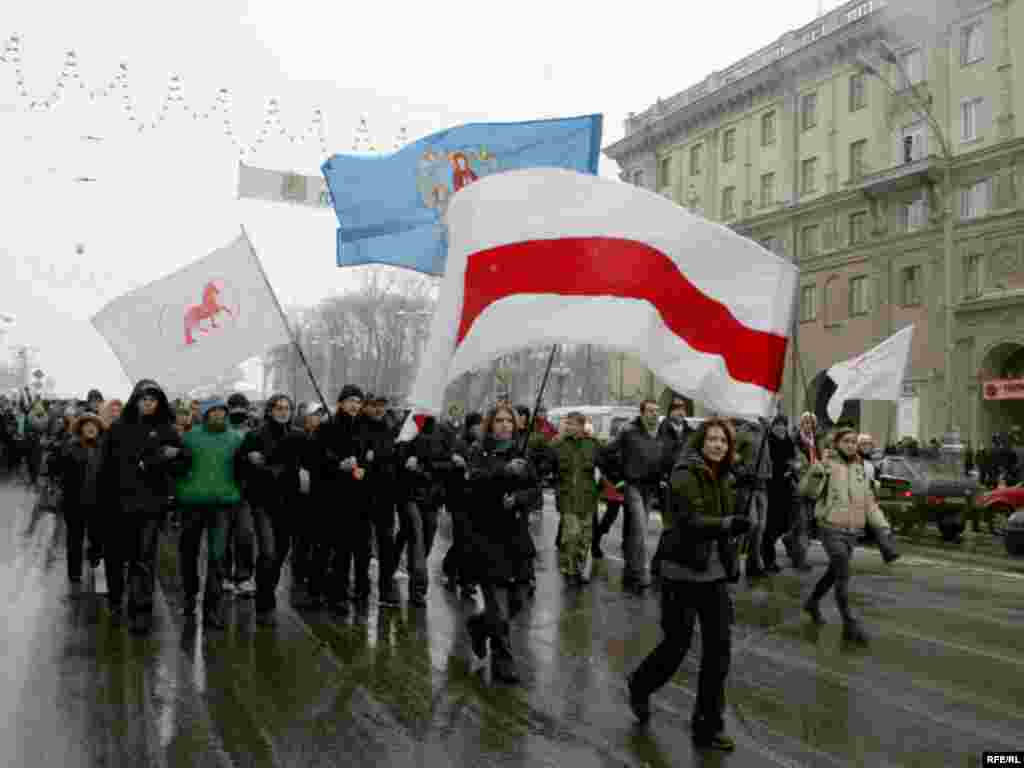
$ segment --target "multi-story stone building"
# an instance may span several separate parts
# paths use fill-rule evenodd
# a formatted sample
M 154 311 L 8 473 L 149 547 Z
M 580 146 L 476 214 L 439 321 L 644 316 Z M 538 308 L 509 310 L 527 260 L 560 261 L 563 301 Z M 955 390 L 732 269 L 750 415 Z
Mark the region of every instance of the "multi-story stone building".
M 794 415 L 807 408 L 823 416 L 833 386 L 824 374 L 831 364 L 861 352 L 910 323 L 916 324 L 912 356 L 901 403 L 849 402 L 844 414 L 881 439 L 908 435 L 928 440 L 955 429 L 976 443 L 1024 419 L 1024 378 L 1024 128 L 1014 109 L 1024 107 L 1024 0 L 979 3 L 950 22 L 942 39 L 914 48 L 893 38 L 883 2 L 859 0 L 845 4 L 675 96 L 627 119 L 624 137 L 604 150 L 620 165 L 622 179 L 663 194 L 702 215 L 727 224 L 798 264 L 801 274 L 796 341 L 785 381 L 782 408 Z

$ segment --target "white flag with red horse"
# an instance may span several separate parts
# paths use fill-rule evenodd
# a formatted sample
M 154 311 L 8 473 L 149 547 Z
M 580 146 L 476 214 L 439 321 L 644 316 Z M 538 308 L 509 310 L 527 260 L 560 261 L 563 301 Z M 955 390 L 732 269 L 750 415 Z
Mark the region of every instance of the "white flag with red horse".
M 274 295 L 248 237 L 244 231 L 234 241 L 173 273 L 111 301 L 92 320 L 94 327 L 105 338 L 130 379 L 155 378 L 170 392 L 186 392 L 216 379 L 231 367 L 276 345 L 290 343 L 291 338 Z

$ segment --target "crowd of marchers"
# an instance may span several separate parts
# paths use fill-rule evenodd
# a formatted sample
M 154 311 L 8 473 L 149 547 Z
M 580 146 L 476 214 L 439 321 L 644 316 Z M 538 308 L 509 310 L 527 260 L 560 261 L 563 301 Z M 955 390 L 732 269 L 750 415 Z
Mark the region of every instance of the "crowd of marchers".
M 873 440 L 844 425 L 822 434 L 813 415 L 805 412 L 793 429 L 782 414 L 769 421 L 708 418 L 691 428 L 684 398 L 672 398 L 664 420 L 655 401 L 643 401 L 639 416 L 608 442 L 598 440 L 583 413 L 568 413 L 555 431 L 543 412 L 499 401 L 486 412 L 423 420 L 411 441 L 397 441 L 406 414 L 351 384 L 341 390 L 333 413 L 318 405 L 297 409 L 285 393 L 269 397 L 260 413 L 242 394 L 200 401 L 170 400 L 156 381 L 141 380 L 124 403 L 91 391 L 86 401 L 48 408 L 42 401 L 0 402 L 1 424 L 20 412 L 23 438 L 17 452 L 28 466 L 29 482 L 60 480 L 59 512 L 66 522 L 68 575 L 74 589 L 87 567 L 105 566 L 110 616 L 139 634 L 152 628 L 158 540 L 165 530 L 176 531 L 186 617 L 215 630 L 225 628 L 225 597 L 254 597 L 257 623 L 274 625 L 282 567 L 290 561 L 293 602 L 342 615 L 363 610 L 374 598 L 382 611 L 403 602 L 425 607 L 429 581 L 427 564 L 443 506 L 451 519 L 452 541 L 441 570 L 446 588 L 483 603 L 465 622 L 473 654 L 490 659 L 493 678 L 510 684 L 520 680 L 511 638 L 516 615 L 535 594 L 534 565 L 538 552 L 529 520 L 541 507 L 543 485 L 551 484 L 560 521 L 557 539 L 559 568 L 569 590 L 586 586 L 592 558 L 603 557 L 601 542 L 621 512 L 623 519 L 623 590 L 632 597 L 659 590 L 664 639 L 627 678 L 630 708 L 641 722 L 650 718 L 649 698 L 675 674 L 689 649 L 697 620 L 701 625 L 701 662 L 692 736 L 703 746 L 727 750 L 734 746 L 724 729 L 724 693 L 731 655 L 732 586 L 742 579 L 764 579 L 781 570 L 775 548 L 781 538 L 793 569 L 808 571 L 808 538 L 819 536 L 829 564 L 803 605 L 811 620 L 822 623 L 820 601 L 832 589 L 848 641 L 864 645 L 868 638 L 850 606 L 851 555 L 866 529 L 873 532 L 887 563 L 899 557 L 876 499 Z M 656 549 L 647 552 L 648 521 L 658 507 L 664 524 Z M 206 582 L 201 584 L 199 560 L 206 531 Z M 409 580 L 404 597 L 397 586 L 402 560 Z

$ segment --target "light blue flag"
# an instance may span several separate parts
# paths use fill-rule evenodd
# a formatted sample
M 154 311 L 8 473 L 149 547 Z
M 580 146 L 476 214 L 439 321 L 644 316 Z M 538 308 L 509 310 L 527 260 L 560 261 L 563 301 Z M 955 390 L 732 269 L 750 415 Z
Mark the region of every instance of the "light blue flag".
M 470 124 L 441 131 L 406 146 L 394 154 L 375 156 L 335 155 L 323 164 L 322 169 L 340 225 L 337 238 L 337 263 L 339 267 L 380 264 L 402 267 L 437 276 L 444 274 L 447 252 L 447 234 L 442 219 L 450 198 L 461 188 L 482 177 L 504 171 L 546 166 L 597 174 L 602 131 L 602 115 L 591 116 L 512 123 Z

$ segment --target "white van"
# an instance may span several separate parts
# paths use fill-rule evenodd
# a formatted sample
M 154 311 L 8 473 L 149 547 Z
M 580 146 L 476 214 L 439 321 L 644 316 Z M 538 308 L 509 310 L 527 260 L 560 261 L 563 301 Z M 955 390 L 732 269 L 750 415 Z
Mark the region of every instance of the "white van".
M 594 427 L 594 436 L 604 441 L 608 441 L 614 438 L 624 425 L 636 419 L 639 415 L 639 408 L 635 406 L 581 406 L 574 406 L 553 408 L 548 410 L 548 419 L 556 429 L 560 428 L 561 420 L 570 412 L 578 411 L 591 420 Z

